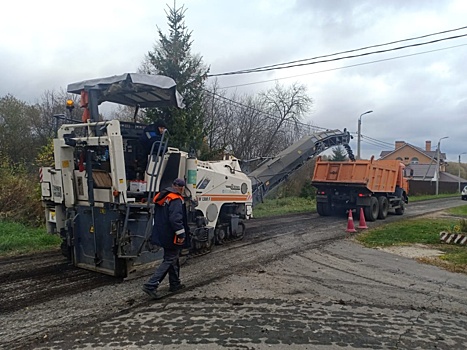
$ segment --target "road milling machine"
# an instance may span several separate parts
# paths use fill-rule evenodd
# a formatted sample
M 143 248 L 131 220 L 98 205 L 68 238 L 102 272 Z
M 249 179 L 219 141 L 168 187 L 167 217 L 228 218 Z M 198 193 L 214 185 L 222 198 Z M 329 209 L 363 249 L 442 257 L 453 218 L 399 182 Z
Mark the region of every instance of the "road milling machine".
M 44 206 L 48 233 L 58 233 L 63 240 L 62 250 L 75 266 L 119 277 L 128 277 L 134 272 L 147 267 L 162 257 L 162 251 L 150 244 L 154 212 L 153 195 L 171 184 L 175 178 L 184 178 L 186 182 L 185 204 L 187 209 L 190 232 L 188 240 L 191 244 L 189 254 L 200 255 L 210 251 L 212 245 L 243 238 L 245 231 L 245 220 L 252 218 L 252 204 L 261 202 L 265 196 L 308 160 L 330 147 L 341 145 L 347 148 L 351 137 L 348 131 L 330 130 L 305 137 L 276 156 L 266 161 L 247 176 L 241 169 L 238 159 L 230 156 L 222 161 L 200 161 L 192 154 L 168 146 L 169 134 L 165 131 L 160 142 L 154 143 L 150 151 L 145 151 L 140 139 L 147 125 L 134 122 L 125 122 L 117 120 L 99 120 L 99 107 L 104 101 L 135 107 L 135 116 L 139 108 L 162 107 L 183 108 L 183 102 L 172 79 L 164 76 L 127 73 L 122 75 L 84 81 L 68 85 L 67 91 L 81 96 L 81 106 L 84 110 L 82 122 L 76 121 L 61 126 L 54 141 L 54 166 L 40 168 L 41 195 Z
M 240 169 L 239 161 L 233 157 L 219 161 L 201 161 L 186 152 L 168 146 L 168 135 L 165 131 L 161 141 L 154 144 L 149 154 L 144 154 L 144 167 L 139 162 L 143 148 L 139 140 L 146 125 L 116 120 L 99 121 L 99 105 L 107 101 L 137 108 L 156 107 L 183 107 L 182 99 L 176 90 L 176 84 L 170 77 L 127 73 L 122 75 L 70 84 L 67 92 L 81 95 L 81 105 L 84 109 L 83 122 L 62 125 L 54 141 L 54 167 L 44 167 L 40 169 L 41 194 L 44 205 L 48 232 L 59 234 L 63 239 L 62 250 L 75 266 L 121 277 L 127 277 L 134 271 L 162 258 L 162 251 L 149 244 L 153 223 L 154 206 L 152 199 L 156 192 L 170 185 L 175 178 L 184 178 L 186 182 L 186 204 L 190 229 L 191 253 L 198 254 L 208 251 L 213 244 L 242 237 L 245 231 L 244 221 L 252 214 L 252 194 L 251 181 Z

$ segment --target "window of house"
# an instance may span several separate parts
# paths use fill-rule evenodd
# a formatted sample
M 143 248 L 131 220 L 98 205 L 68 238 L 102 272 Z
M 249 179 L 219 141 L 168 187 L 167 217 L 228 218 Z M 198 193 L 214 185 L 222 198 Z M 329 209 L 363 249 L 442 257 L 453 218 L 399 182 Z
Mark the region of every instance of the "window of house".
M 417 157 L 413 157 L 411 160 L 411 164 L 418 164 L 419 163 L 419 159 Z

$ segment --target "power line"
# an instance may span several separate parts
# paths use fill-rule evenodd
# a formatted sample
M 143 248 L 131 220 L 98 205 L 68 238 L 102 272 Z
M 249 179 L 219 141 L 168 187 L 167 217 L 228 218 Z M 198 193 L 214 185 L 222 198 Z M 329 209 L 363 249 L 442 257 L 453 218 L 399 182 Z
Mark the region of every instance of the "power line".
M 383 141 L 375 139 L 365 135 L 361 135 L 362 137 L 362 138 L 370 140 L 370 141 L 378 143 L 382 145 L 383 146 L 388 147 L 388 146 L 392 147 L 393 145 L 394 144 Z
M 381 146 L 380 144 L 374 143 L 370 141 L 366 140 L 362 140 L 362 143 L 368 144 L 377 148 L 381 150 L 387 150 L 387 147 Z
M 346 51 L 312 58 L 294 61 L 249 69 L 207 75 L 211 77 L 244 74 L 258 72 L 263 72 L 273 70 L 284 69 L 308 65 L 312 65 L 320 63 L 323 63 L 364 56 L 382 53 L 399 50 L 407 48 L 421 46 L 449 40 L 456 39 L 467 36 L 467 34 L 462 34 L 449 37 L 442 38 L 420 43 L 410 44 L 388 49 L 380 50 L 353 55 L 328 59 L 312 62 L 307 62 L 305 61 L 315 60 L 319 58 L 323 58 L 330 57 L 346 53 L 359 51 L 370 48 L 384 46 L 395 43 L 400 42 L 418 39 L 422 37 L 400 40 L 395 42 L 384 44 L 375 45 L 363 48 Z M 422 36 L 426 37 L 440 34 L 442 32 Z M 453 31 L 467 28 L 466 27 L 449 30 Z
M 296 63 L 315 59 L 329 57 L 341 54 L 354 52 L 371 48 L 385 46 L 397 43 L 415 40 L 428 37 L 455 31 L 462 30 L 467 28 L 467 26 L 463 26 L 465 27 L 461 27 L 434 33 L 420 36 L 411 38 L 394 41 L 382 44 L 378 44 L 370 46 L 362 47 L 363 48 L 349 50 L 338 53 L 331 54 L 319 56 L 313 57 L 315 58 L 297 60 L 284 63 L 275 64 L 244 70 L 245 71 L 255 70 L 258 69 L 274 67 L 292 63 Z
M 380 140 L 370 137 L 366 135 L 361 134 L 361 136 L 362 140 L 366 141 L 375 145 L 377 144 L 382 147 L 393 147 L 393 144 L 391 143 Z M 358 133 L 356 132 L 351 132 L 351 133 L 356 135 Z
M 384 50 L 380 50 L 371 52 L 325 60 L 314 62 L 300 63 L 321 58 L 330 57 L 346 53 L 354 52 L 372 48 L 384 46 L 407 41 L 419 39 L 467 28 L 467 26 L 458 28 L 421 36 L 412 38 L 395 41 L 383 44 L 374 45 L 352 50 L 345 51 L 338 53 L 300 60 L 260 67 L 244 70 L 208 75 L 210 77 L 261 72 L 279 69 L 284 69 L 313 64 L 322 63 L 364 56 L 393 51 L 414 47 L 431 44 L 443 41 L 465 37 L 467 34 L 458 35 L 450 37 L 433 40 L 427 42 L 412 44 Z M 347 66 L 293 76 L 292 77 L 300 76 L 347 68 L 374 63 L 418 55 L 467 45 L 467 44 L 462 44 L 445 48 L 431 50 L 419 53 L 405 55 Z M 277 116 L 268 113 L 246 105 L 210 91 L 204 90 L 215 98 L 225 100 L 232 104 L 258 112 L 266 116 L 267 118 L 277 120 Z M 384 148 L 393 144 L 362 135 L 363 141 L 377 147 Z M 309 128 L 328 130 L 328 128 L 325 128 L 303 123 L 295 120 L 295 124 L 305 126 Z M 290 78 L 282 78 L 252 83 L 243 84 L 221 88 L 223 89 L 260 83 Z
M 276 81 L 281 80 L 294 78 L 309 75 L 322 73 L 332 71 L 360 66 L 376 63 L 404 58 L 413 56 L 445 50 L 459 47 L 466 46 L 467 44 L 462 44 L 443 48 L 430 50 L 412 54 L 403 55 L 385 59 L 376 60 L 368 62 L 339 67 L 318 71 L 307 73 L 300 74 L 292 76 L 285 77 L 266 80 L 247 83 L 228 86 L 220 87 L 220 89 L 226 89 L 245 86 Z

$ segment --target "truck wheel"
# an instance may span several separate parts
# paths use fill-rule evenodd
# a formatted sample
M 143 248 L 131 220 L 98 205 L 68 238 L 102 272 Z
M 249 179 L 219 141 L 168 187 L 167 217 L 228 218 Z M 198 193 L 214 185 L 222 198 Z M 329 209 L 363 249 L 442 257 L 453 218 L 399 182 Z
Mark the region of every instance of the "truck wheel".
M 380 219 L 384 220 L 387 216 L 389 207 L 389 203 L 387 198 L 383 196 L 380 196 L 378 199 L 378 204 L 379 208 L 378 219 Z
M 330 204 L 324 203 L 317 203 L 317 211 L 320 216 L 329 216 L 331 213 L 331 209 L 329 205 Z
M 373 197 L 371 197 L 369 206 L 365 207 L 364 210 L 365 217 L 367 221 L 371 222 L 375 221 L 378 217 L 379 210 L 379 206 L 377 198 Z
M 403 214 L 405 211 L 405 204 L 403 200 L 401 200 L 400 203 L 400 207 L 395 209 L 395 214 L 398 215 L 403 215 Z

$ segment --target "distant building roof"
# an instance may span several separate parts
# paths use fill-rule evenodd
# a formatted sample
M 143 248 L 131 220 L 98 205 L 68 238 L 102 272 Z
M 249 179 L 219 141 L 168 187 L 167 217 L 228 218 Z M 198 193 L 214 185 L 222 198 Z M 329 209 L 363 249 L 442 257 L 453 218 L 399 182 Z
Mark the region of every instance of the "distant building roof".
M 467 180 L 462 178 L 459 178 L 458 176 L 445 172 L 440 172 L 440 181 L 445 182 L 454 182 L 458 183 L 459 181 L 462 182 L 467 182 Z
M 432 181 L 435 177 L 436 168 L 436 164 L 410 164 L 405 167 L 404 174 L 405 177 L 413 178 L 415 180 L 419 180 Z M 459 182 L 459 180 L 462 182 L 467 182 L 467 180 L 446 172 L 441 171 L 440 174 L 440 181 L 445 182 Z
M 411 164 L 406 166 L 404 175 L 407 177 L 419 178 L 423 178 L 430 179 L 435 177 L 436 165 L 437 164 Z
M 421 153 L 425 154 L 428 157 L 432 159 L 436 159 L 437 155 L 437 150 L 433 151 L 427 151 L 419 147 L 413 145 L 406 142 L 404 142 L 404 146 L 401 146 L 403 147 L 406 146 L 410 147 Z M 401 147 L 399 147 L 399 148 L 389 151 L 381 151 L 380 156 L 380 158 L 384 158 L 400 149 Z M 440 152 L 440 160 L 445 160 L 446 158 L 446 154 L 442 152 Z

